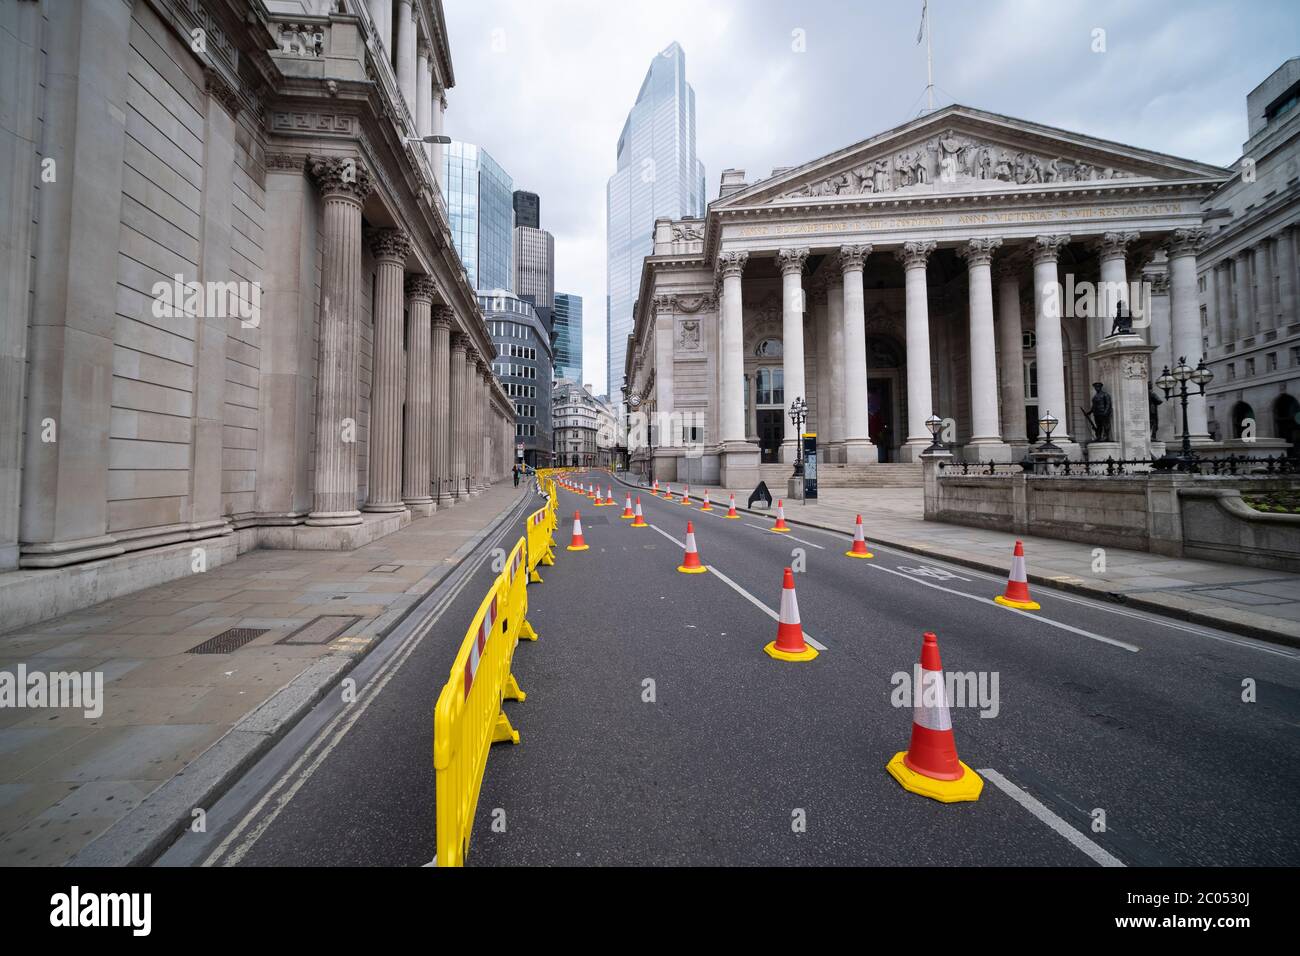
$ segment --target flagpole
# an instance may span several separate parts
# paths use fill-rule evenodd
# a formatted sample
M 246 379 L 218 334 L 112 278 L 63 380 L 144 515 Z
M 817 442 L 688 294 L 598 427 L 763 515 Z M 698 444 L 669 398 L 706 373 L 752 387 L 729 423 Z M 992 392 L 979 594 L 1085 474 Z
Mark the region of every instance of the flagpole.
M 927 100 L 929 113 L 934 111 L 934 94 L 931 37 L 931 29 L 927 1 L 924 11 L 927 52 Z

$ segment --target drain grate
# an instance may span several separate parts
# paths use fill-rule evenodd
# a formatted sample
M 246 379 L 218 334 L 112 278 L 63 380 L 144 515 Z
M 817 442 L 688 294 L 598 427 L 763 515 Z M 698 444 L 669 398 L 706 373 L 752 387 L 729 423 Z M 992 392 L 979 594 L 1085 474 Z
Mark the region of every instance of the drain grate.
M 382 564 L 371 569 L 370 568 L 370 573 L 392 573 L 398 570 L 401 566 L 393 564 Z
M 326 643 L 361 619 L 361 616 L 329 615 L 321 615 L 277 641 L 276 644 L 311 644 L 318 645 Z
M 187 652 L 191 654 L 222 654 L 231 653 L 260 636 L 266 633 L 268 629 L 248 628 L 235 627 L 227 630 L 201 643 Z

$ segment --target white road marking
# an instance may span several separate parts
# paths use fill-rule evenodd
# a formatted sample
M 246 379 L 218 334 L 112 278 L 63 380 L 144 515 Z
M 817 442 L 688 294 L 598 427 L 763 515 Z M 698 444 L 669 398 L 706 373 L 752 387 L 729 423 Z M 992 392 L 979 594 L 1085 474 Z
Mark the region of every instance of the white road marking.
M 363 690 L 362 695 L 354 706 L 346 708 L 334 716 L 275 783 L 241 819 L 217 848 L 203 861 L 202 866 L 222 865 L 235 866 L 245 856 L 339 743 L 385 686 L 488 559 L 501 540 L 513 530 L 513 524 L 507 521 L 504 527 L 480 555 L 426 621 L 409 635 L 393 655 L 384 662 Z M 231 849 L 244 832 L 281 789 L 301 768 L 303 773 L 277 800 L 268 815 L 260 820 L 239 845 Z M 310 764 L 302 769 L 315 750 L 337 726 L 338 730 Z
M 824 550 L 824 546 L 793 535 L 788 533 L 783 533 L 783 537 L 790 540 L 798 541 L 816 548 Z M 773 533 L 769 527 L 752 524 L 748 522 L 744 522 L 745 526 L 753 528 L 762 531 Z
M 779 621 L 779 613 L 773 610 L 756 597 L 712 565 L 706 565 L 711 573 L 719 580 L 730 587 L 774 620 Z M 826 651 L 827 647 L 811 637 L 805 627 L 803 631 L 805 641 L 819 651 Z M 676 539 L 671 535 L 651 523 L 650 527 L 668 539 L 684 549 L 684 543 Z
M 877 564 L 868 564 L 870 568 L 898 576 L 914 583 L 980 602 L 998 609 L 1018 614 L 1038 622 L 1044 623 L 1085 637 L 1135 653 L 1141 649 L 1137 646 L 1100 635 L 1036 614 L 996 604 L 992 599 L 946 587 L 932 582 L 924 581 L 900 571 Z
M 977 771 L 1041 821 L 1102 867 L 1126 867 L 1123 862 L 1072 826 L 1035 798 L 1008 780 L 994 769 L 988 768 Z

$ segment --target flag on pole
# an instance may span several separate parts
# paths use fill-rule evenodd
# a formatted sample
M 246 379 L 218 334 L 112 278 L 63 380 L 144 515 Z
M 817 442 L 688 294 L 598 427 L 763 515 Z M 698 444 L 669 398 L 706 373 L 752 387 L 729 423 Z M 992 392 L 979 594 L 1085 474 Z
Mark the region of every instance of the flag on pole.
M 926 25 L 928 6 L 928 0 L 923 0 L 923 4 L 921 20 L 918 31 L 916 42 L 919 46 L 923 38 Z

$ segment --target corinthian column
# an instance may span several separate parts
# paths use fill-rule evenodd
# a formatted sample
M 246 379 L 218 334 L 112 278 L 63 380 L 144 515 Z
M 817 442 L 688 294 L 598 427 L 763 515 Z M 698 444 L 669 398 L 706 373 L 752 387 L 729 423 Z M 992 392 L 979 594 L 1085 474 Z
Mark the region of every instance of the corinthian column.
M 397 26 L 396 73 L 399 89 L 410 115 L 414 120 L 417 112 L 416 79 L 416 69 L 417 25 L 411 0 L 399 0 L 397 10 L 398 21 Z
M 1193 369 L 1203 355 L 1199 314 L 1199 301 L 1196 256 L 1208 232 L 1202 228 L 1175 230 L 1165 248 L 1168 258 L 1172 336 L 1172 355 L 1175 361 L 1183 357 Z M 1209 441 L 1205 397 L 1201 395 L 1191 395 L 1187 407 L 1188 434 L 1192 442 L 1204 443 Z M 1175 419 L 1181 430 L 1181 417 Z
M 1001 432 L 1003 439 L 1013 447 L 1023 448 L 1027 444 L 1023 344 L 1019 283 L 1020 263 L 1003 261 L 997 269 L 999 315 L 998 320 L 999 376 L 1002 404 Z
M 781 249 L 778 254 L 778 262 L 782 276 L 783 300 L 783 362 L 784 392 L 787 409 L 796 397 L 807 400 L 804 357 L 803 320 L 805 307 L 802 272 L 810 250 L 806 247 Z M 781 457 L 783 462 L 790 463 L 795 461 L 801 437 L 792 430 L 786 433 L 781 444 Z M 783 422 L 787 419 L 783 413 Z
M 451 507 L 454 501 L 452 476 L 450 386 L 450 364 L 451 360 L 450 335 L 453 313 L 450 306 L 440 304 L 432 307 L 431 314 L 431 457 L 433 489 L 438 509 Z
M 409 327 L 407 354 L 405 430 L 403 444 L 403 501 L 414 514 L 425 515 L 432 514 L 436 507 L 431 493 L 431 320 L 430 311 L 435 284 L 428 275 L 414 275 L 407 280 L 406 286 Z
M 466 392 L 466 353 L 468 338 L 460 331 L 451 332 L 451 343 L 449 361 L 449 387 L 450 453 L 452 484 L 452 494 L 457 498 L 467 497 L 466 478 L 466 410 L 468 399 Z
M 905 287 L 908 419 L 908 437 L 902 451 L 906 460 L 916 461 L 930 444 L 932 438 L 925 422 L 936 411 L 933 406 L 930 355 L 927 276 L 926 271 L 929 256 L 937 246 L 934 240 L 907 242 L 895 254 L 905 269 Z
M 843 282 L 842 311 L 843 330 L 842 376 L 843 382 L 844 460 L 848 463 L 878 462 L 879 456 L 869 436 L 867 407 L 868 374 L 866 360 L 863 278 L 865 262 L 873 250 L 870 244 L 841 246 L 840 263 Z
M 475 452 L 475 448 L 478 399 L 476 386 L 478 353 L 470 346 L 466 351 L 463 384 L 465 392 L 465 404 L 463 410 L 462 437 L 465 471 L 465 483 L 466 493 L 472 496 L 478 493 L 477 458 Z
M 472 438 L 476 465 L 475 473 L 478 491 L 485 490 L 490 483 L 488 473 L 489 464 L 486 453 L 486 442 L 488 414 L 488 383 L 490 369 L 487 363 L 480 357 L 476 360 L 475 391 L 475 425 Z
M 404 510 L 402 499 L 402 401 L 401 386 L 403 355 L 404 264 L 411 247 L 409 238 L 398 229 L 382 229 L 370 234 L 371 251 L 376 260 L 376 281 L 374 303 L 373 380 L 370 410 L 369 445 L 369 496 L 364 511 L 385 513 Z
M 315 526 L 358 525 L 362 519 L 357 507 L 356 423 L 358 402 L 356 340 L 362 290 L 361 208 L 373 185 L 371 174 L 353 158 L 331 158 L 312 161 L 311 170 L 323 193 L 323 250 L 321 274 L 313 506 L 306 523 Z
M 972 239 L 957 251 L 966 259 L 968 267 L 971 433 L 968 444 L 971 460 L 985 457 L 1000 461 L 1010 461 L 1010 451 L 1000 436 L 998 409 L 998 390 L 991 268 L 993 252 L 1003 241 L 997 237 Z
M 1041 419 L 1048 411 L 1061 422 L 1053 433 L 1053 442 L 1074 457 L 1077 449 L 1070 436 L 1070 412 L 1065 385 L 1062 328 L 1062 293 L 1058 275 L 1059 250 L 1069 243 L 1069 235 L 1046 235 L 1036 237 L 1032 250 L 1034 266 L 1036 355 L 1038 391 L 1038 413 Z
M 830 381 L 829 400 L 830 441 L 827 451 L 826 462 L 840 462 L 844 460 L 845 412 L 845 335 L 843 278 L 829 278 L 826 290 L 826 318 L 828 329 L 828 347 L 826 356 L 819 357 L 819 377 L 822 373 L 822 368 L 827 367 Z
M 747 252 L 732 252 L 719 255 L 719 265 L 723 279 L 723 292 L 720 355 L 722 373 L 721 378 L 720 413 L 722 421 L 722 441 L 745 443 L 743 388 L 744 383 L 742 276 L 748 257 Z

